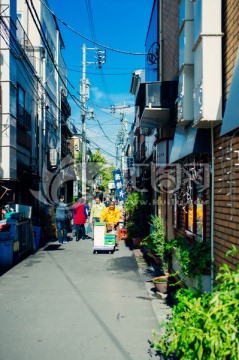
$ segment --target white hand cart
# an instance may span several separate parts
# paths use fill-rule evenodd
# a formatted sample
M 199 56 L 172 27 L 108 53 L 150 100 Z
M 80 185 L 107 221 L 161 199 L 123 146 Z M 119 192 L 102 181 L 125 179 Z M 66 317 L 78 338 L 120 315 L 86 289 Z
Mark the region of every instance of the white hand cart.
M 107 251 L 111 253 L 113 253 L 115 249 L 116 239 L 116 232 L 114 233 L 106 233 L 106 224 L 103 222 L 95 222 L 94 225 L 94 241 L 93 252 L 94 254 L 98 252 L 99 251 Z

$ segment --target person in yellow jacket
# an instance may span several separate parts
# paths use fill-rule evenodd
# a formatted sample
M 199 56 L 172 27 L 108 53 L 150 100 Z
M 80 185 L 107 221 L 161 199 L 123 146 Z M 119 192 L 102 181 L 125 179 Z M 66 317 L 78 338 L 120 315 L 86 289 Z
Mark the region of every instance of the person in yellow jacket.
M 100 222 L 106 222 L 107 230 L 108 231 L 116 229 L 119 223 L 120 217 L 120 210 L 115 206 L 115 202 L 110 202 L 109 206 L 104 209 L 100 216 Z M 116 250 L 118 250 L 118 245 L 116 241 Z M 117 240 L 117 235 L 116 238 Z

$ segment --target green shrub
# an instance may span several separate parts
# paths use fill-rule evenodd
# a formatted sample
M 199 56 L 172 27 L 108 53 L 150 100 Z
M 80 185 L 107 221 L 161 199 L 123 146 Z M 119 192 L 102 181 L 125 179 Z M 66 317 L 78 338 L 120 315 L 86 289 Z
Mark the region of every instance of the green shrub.
M 154 330 L 153 332 L 155 349 L 159 349 L 167 355 L 175 355 L 181 360 L 235 360 L 239 358 L 239 264 L 236 271 L 231 271 L 228 265 L 224 264 L 220 269 L 221 272 L 217 275 L 216 279 L 218 283 L 213 293 L 208 293 L 202 294 L 189 290 L 182 289 L 177 292 L 176 296 L 179 303 L 172 308 L 172 319 L 166 324 L 160 324 L 165 327 L 165 332 L 162 336 Z
M 171 241 L 166 244 L 166 248 L 168 251 L 175 247 L 176 251 L 176 258 L 181 268 L 182 273 L 186 276 L 190 278 L 200 275 L 207 269 L 211 268 L 211 246 L 210 242 L 203 242 L 199 240 L 195 240 L 191 245 L 186 239 L 182 238 L 178 238 Z
M 163 222 L 162 218 L 154 215 L 151 215 L 151 219 L 150 224 L 154 226 L 153 227 L 152 231 L 144 240 L 141 244 L 143 245 L 147 245 L 148 249 L 153 253 L 160 257 L 162 261 L 164 260 L 165 248 L 165 243 L 166 245 L 165 238 L 165 231 Z

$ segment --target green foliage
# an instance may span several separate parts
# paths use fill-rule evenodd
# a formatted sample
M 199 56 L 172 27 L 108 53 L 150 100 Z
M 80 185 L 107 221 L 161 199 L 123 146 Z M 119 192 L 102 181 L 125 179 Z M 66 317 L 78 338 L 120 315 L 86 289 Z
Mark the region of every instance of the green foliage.
M 164 283 L 168 281 L 169 280 L 165 277 L 160 277 L 153 279 L 153 282 L 156 283 Z
M 220 269 L 220 272 L 215 279 L 219 282 L 212 293 L 201 294 L 188 289 L 182 289 L 177 292 L 176 296 L 179 303 L 172 308 L 172 319 L 166 324 L 160 324 L 166 328 L 164 334 L 159 334 L 155 329 L 153 332 L 154 341 L 153 341 L 155 349 L 160 349 L 166 356 L 171 355 L 176 355 L 180 360 L 235 360 L 239 358 L 239 329 L 238 325 L 239 321 L 239 264 L 236 271 L 231 271 L 228 265 L 224 264 Z
M 124 209 L 128 216 L 128 217 L 132 217 L 137 210 L 141 208 L 142 204 L 141 202 L 145 200 L 143 196 L 139 193 L 138 192 L 134 192 L 134 193 L 128 195 L 125 201 L 124 205 Z
M 178 238 L 171 241 L 167 243 L 166 248 L 168 251 L 175 247 L 176 251 L 176 258 L 181 268 L 182 273 L 186 276 L 190 278 L 200 275 L 207 269 L 211 267 L 211 251 L 210 253 L 211 245 L 209 242 L 203 242 L 196 239 L 193 243 L 189 243 L 186 239 L 182 238 Z
M 124 208 L 126 215 L 126 227 L 130 238 L 135 237 L 143 237 L 147 235 L 149 230 L 149 226 L 148 222 L 149 218 L 149 213 L 148 202 L 145 196 L 137 192 L 128 195 L 126 200 L 124 204 Z
M 151 233 L 147 236 L 141 244 L 143 245 L 147 245 L 149 250 L 153 253 L 160 257 L 163 262 L 164 258 L 166 241 L 165 243 L 165 231 L 163 222 L 162 218 L 154 215 L 151 215 L 151 224 L 153 225 L 153 229 Z
M 102 175 L 102 187 L 104 188 L 108 188 L 108 181 L 113 180 L 113 176 L 112 171 L 113 173 L 114 168 L 113 164 L 109 165 L 108 167 L 107 162 L 107 161 L 98 149 L 96 152 L 90 154 L 88 160 L 86 164 L 86 177 L 88 181 L 95 179 L 98 175 Z M 77 160 L 78 164 L 77 170 L 78 174 L 78 175 L 81 179 L 82 169 L 81 165 L 82 159 L 82 152 L 80 152 L 79 151 Z

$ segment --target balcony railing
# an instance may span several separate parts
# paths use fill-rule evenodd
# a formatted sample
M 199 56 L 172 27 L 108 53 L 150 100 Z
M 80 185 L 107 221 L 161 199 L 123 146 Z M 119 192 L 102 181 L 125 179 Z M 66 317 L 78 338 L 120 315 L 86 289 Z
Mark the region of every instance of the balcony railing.
M 17 143 L 23 147 L 29 150 L 31 149 L 32 145 L 32 136 L 25 131 L 24 130 L 23 128 L 19 127 L 17 127 Z
M 61 108 L 65 115 L 68 117 L 71 115 L 71 108 L 67 99 L 67 97 L 64 91 L 62 89 L 61 94 Z
M 141 83 L 136 100 L 136 105 L 140 107 L 140 126 L 148 128 L 161 128 L 170 127 L 175 125 L 174 112 L 175 114 L 175 102 L 177 95 L 177 81 L 164 81 L 166 82 L 161 82 Z
M 27 131 L 31 131 L 31 116 L 22 106 L 18 104 L 17 111 L 17 121 L 19 126 L 23 128 Z
M 16 23 L 17 27 L 17 31 L 16 32 L 17 38 L 22 47 L 27 55 L 27 56 L 33 67 L 35 67 L 35 57 L 34 48 L 28 37 L 23 28 L 19 20 L 18 19 Z
M 46 121 L 55 128 L 57 128 L 57 124 L 58 124 L 57 118 L 51 113 L 49 109 L 47 109 L 46 112 Z
M 71 153 L 71 151 L 69 147 L 69 141 L 63 137 L 62 136 L 61 142 L 61 146 L 62 154 L 65 156 Z

